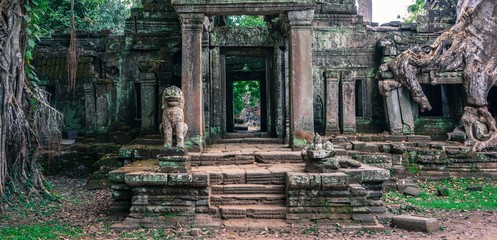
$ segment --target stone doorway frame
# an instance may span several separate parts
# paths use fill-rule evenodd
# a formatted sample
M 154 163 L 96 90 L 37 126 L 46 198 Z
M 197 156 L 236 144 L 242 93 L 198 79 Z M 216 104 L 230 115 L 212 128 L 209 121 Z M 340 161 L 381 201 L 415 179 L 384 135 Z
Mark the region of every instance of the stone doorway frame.
M 260 77 L 260 76 L 255 79 L 239 79 L 236 77 L 232 77 L 228 76 L 226 67 L 218 66 L 224 69 L 221 79 L 226 90 L 223 93 L 224 98 L 223 105 L 227 107 L 225 109 L 226 119 L 225 127 L 222 134 L 226 133 L 233 132 L 229 125 L 230 118 L 234 120 L 233 114 L 230 115 L 229 111 L 234 109 L 229 107 L 229 97 L 231 93 L 231 100 L 233 100 L 233 94 L 232 83 L 236 81 L 245 80 L 258 80 L 260 83 L 260 95 L 261 119 L 260 132 L 267 132 L 271 135 L 271 131 L 276 131 L 273 129 L 268 129 L 272 126 L 267 122 L 276 117 L 270 103 L 273 101 L 274 96 L 271 96 L 273 91 L 276 91 L 273 86 L 274 77 L 271 74 L 273 70 L 270 66 L 273 56 L 270 54 L 273 53 L 272 49 L 268 49 L 256 47 L 250 49 L 255 49 L 251 55 L 249 48 L 232 49 L 228 50 L 221 48 L 221 55 L 224 59 L 228 56 L 241 56 L 249 58 L 263 58 L 265 63 L 264 72 L 264 76 Z M 221 64 L 226 64 L 225 59 Z M 231 89 L 229 88 L 231 83 Z
M 289 80 L 290 146 L 294 149 L 300 149 L 314 136 L 313 109 L 312 46 L 312 24 L 316 3 L 312 0 L 267 0 L 263 1 L 247 0 L 171 0 L 171 3 L 176 10 L 180 18 L 182 35 L 182 89 L 188 104 L 185 105 L 185 120 L 189 127 L 189 132 L 185 143 L 191 151 L 202 151 L 205 140 L 202 70 L 202 36 L 204 25 L 210 16 L 227 15 L 265 15 L 286 14 L 289 22 L 289 40 L 290 44 L 289 59 Z

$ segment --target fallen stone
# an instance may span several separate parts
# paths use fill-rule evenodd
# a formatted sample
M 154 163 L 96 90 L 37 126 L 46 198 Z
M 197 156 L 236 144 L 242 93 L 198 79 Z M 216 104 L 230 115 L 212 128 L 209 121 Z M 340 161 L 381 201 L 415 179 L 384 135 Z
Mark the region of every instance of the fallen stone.
M 407 195 L 416 197 L 417 196 L 421 193 L 420 189 L 416 187 L 412 186 L 409 186 L 404 189 L 403 193 Z
M 410 179 L 400 179 L 396 181 L 397 186 L 397 190 L 400 192 L 404 192 L 404 190 L 408 187 L 412 187 L 417 188 L 416 182 L 415 184 L 414 181 Z
M 474 185 L 476 186 L 470 186 L 465 189 L 468 191 L 483 191 L 483 190 L 482 186 Z
M 450 194 L 450 192 L 448 188 L 446 187 L 441 187 L 437 188 L 437 196 L 449 196 Z
M 423 232 L 430 233 L 439 229 L 440 226 L 437 220 L 438 219 L 421 217 L 406 215 L 401 215 L 399 216 L 394 216 L 392 219 L 392 227 L 396 227 L 402 229 L 404 229 L 410 231 L 418 231 Z
M 200 228 L 192 228 L 190 231 L 190 235 L 193 236 L 199 236 L 203 233 L 202 232 Z

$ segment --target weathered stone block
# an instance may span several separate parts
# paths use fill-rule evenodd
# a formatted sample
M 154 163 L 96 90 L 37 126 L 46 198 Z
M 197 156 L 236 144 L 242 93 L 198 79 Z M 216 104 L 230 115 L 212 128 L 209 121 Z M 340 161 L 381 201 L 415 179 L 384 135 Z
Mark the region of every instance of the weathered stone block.
M 336 172 L 338 173 L 322 173 L 321 176 L 321 189 L 324 190 L 332 189 L 341 188 L 347 187 L 349 183 L 349 178 L 346 174 L 341 172 Z
M 148 203 L 148 196 L 146 195 L 136 195 L 132 197 L 132 201 L 131 201 L 133 205 L 148 205 L 149 201 Z
M 193 173 L 192 176 L 192 186 L 199 187 L 208 187 L 209 185 L 209 174 L 207 173 Z
M 310 183 L 311 179 L 309 175 L 310 174 L 305 173 L 289 172 L 287 176 L 287 181 L 286 185 L 288 189 L 309 189 L 311 184 Z
M 354 196 L 366 196 L 368 192 L 364 187 L 359 184 L 350 184 L 350 191 L 353 197 Z
M 163 173 L 140 172 L 139 172 L 132 172 L 134 173 L 129 173 L 125 175 L 125 181 L 127 185 L 132 186 L 163 186 L 167 185 L 168 179 L 168 175 Z
M 108 173 L 108 179 L 112 182 L 124 182 L 125 180 L 125 176 L 126 172 L 118 170 L 115 170 Z
M 413 186 L 410 186 L 406 187 L 403 191 L 404 194 L 416 197 L 417 196 L 421 193 L 421 190 L 417 187 Z
M 399 216 L 394 216 L 392 219 L 392 226 L 395 227 L 411 231 L 418 231 L 430 233 L 439 229 L 440 226 L 437 220 L 433 218 L 418 217 L 414 216 L 405 215 L 401 215 Z
M 169 173 L 168 186 L 188 186 L 192 184 L 193 178 L 191 174 L 183 173 L 171 173 L 170 175 Z

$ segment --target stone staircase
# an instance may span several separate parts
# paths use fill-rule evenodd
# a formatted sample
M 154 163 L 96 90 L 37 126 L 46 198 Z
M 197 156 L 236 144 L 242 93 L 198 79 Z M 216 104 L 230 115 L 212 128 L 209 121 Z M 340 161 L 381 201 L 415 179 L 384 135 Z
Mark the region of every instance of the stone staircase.
M 234 219 L 286 219 L 286 200 L 284 178 L 280 173 L 251 173 L 247 171 L 245 181 L 231 184 L 219 184 L 211 186 L 210 205 L 218 208 L 221 219 L 225 220 Z

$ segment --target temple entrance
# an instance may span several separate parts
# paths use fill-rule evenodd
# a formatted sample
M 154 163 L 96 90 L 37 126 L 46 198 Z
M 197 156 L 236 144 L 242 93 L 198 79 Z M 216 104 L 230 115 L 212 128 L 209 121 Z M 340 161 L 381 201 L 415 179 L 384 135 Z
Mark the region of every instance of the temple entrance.
M 241 50 L 229 51 L 225 56 L 224 60 L 226 94 L 225 98 L 226 110 L 226 133 L 260 133 L 268 131 L 268 115 L 271 115 L 271 110 L 268 106 L 268 95 L 271 91 L 268 87 L 267 81 L 270 77 L 268 74 L 269 70 L 268 60 L 267 56 L 258 55 L 254 56 L 246 55 L 250 50 L 245 49 Z M 262 55 L 265 51 L 260 50 L 252 50 Z
M 234 81 L 226 84 L 232 84 L 231 88 L 232 90 L 232 100 L 230 102 L 233 109 L 228 109 L 228 111 L 232 111 L 233 121 L 229 118 L 230 124 L 234 124 L 233 131 L 238 132 L 257 132 L 261 130 L 261 98 L 260 100 L 261 92 L 261 80 L 242 80 L 240 81 Z

